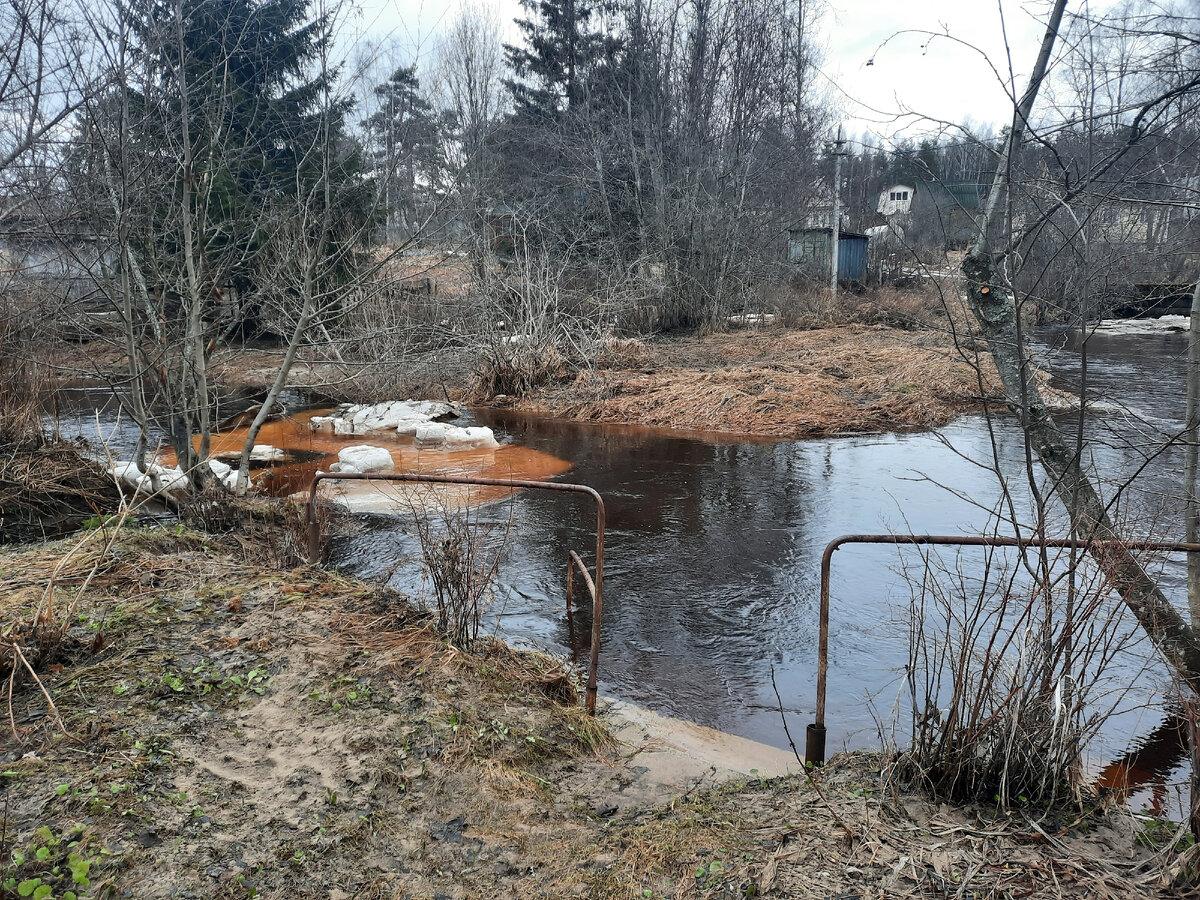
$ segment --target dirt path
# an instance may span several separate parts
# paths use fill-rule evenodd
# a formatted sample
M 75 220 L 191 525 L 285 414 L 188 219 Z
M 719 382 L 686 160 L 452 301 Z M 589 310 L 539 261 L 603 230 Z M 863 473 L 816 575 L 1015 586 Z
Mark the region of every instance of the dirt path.
M 51 593 L 58 609 L 77 601 L 68 642 L 39 668 L 66 733 L 31 680 L 18 677 L 1 749 L 6 809 L 0 895 L 79 897 L 278 898 L 779 897 L 1136 897 L 1161 895 L 1180 872 L 1175 855 L 1154 856 L 1147 845 L 1171 843 L 1171 833 L 1113 809 L 1030 818 L 937 805 L 887 785 L 885 760 L 870 754 L 841 755 L 811 783 L 802 774 L 768 778 L 790 765 L 785 754 L 616 704 L 598 723 L 582 713 L 571 674 L 556 660 L 489 642 L 470 655 L 449 647 L 401 597 L 311 566 L 279 572 L 264 564 L 261 541 L 150 527 L 131 529 L 103 556 L 100 531 L 59 571 Z M 0 610 L 6 623 L 26 622 L 71 542 L 0 552 Z

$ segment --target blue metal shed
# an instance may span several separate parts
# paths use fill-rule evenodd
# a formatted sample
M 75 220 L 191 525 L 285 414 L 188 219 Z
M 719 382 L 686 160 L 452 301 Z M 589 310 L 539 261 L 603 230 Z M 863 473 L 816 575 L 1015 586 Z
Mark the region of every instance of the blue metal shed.
M 832 227 L 789 229 L 789 261 L 817 274 L 828 275 L 830 264 L 830 251 L 832 239 Z M 863 234 L 841 231 L 839 235 L 838 280 L 860 281 L 865 278 L 867 263 L 869 237 Z

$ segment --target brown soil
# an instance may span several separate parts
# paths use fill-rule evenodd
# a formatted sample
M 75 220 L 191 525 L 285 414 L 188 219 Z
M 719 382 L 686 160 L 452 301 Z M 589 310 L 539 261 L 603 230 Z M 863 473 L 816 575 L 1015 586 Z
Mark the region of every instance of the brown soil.
M 62 543 L 0 555 L 0 613 L 4 622 L 23 621 L 44 596 L 76 608 L 67 641 L 40 671 L 54 710 L 31 678 L 18 672 L 10 703 L 2 700 L 5 806 L 0 897 L 51 884 L 54 896 L 277 898 L 710 897 L 1148 897 L 1169 893 L 1195 859 L 1152 846 L 1174 847 L 1178 834 L 1116 810 L 1040 816 L 940 806 L 885 785 L 879 756 L 839 756 L 818 776 L 697 783 L 656 793 L 630 789 L 644 771 L 640 749 L 617 743 L 582 713 L 569 673 L 556 661 L 487 641 L 471 655 L 448 646 L 400 596 L 311 567 L 272 572 L 256 542 L 177 529 L 131 528 L 105 553 L 105 535 L 93 533 L 47 585 L 70 545 Z
M 977 372 L 941 333 L 904 331 L 882 326 L 845 325 L 811 330 L 758 329 L 653 342 L 621 342 L 624 353 L 614 353 L 606 364 L 580 373 L 573 381 L 549 385 L 514 405 L 550 416 L 688 430 L 777 437 L 810 437 L 862 432 L 936 427 L 982 404 Z

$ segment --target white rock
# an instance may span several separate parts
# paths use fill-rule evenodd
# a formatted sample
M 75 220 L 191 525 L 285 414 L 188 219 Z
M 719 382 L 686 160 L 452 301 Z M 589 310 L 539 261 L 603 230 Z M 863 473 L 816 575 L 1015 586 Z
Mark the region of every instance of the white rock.
M 331 416 L 314 416 L 309 422 L 314 431 L 331 425 L 334 434 L 345 435 L 364 434 L 376 431 L 396 429 L 403 424 L 407 429 L 404 433 L 411 433 L 415 426 L 453 412 L 450 404 L 438 401 L 390 401 L 367 405 L 353 405 L 340 409 Z
M 419 448 L 426 449 L 444 447 L 448 431 L 454 427 L 443 423 L 427 423 L 416 428 L 414 434 L 414 445 Z
M 314 430 L 331 423 L 335 434 L 365 434 L 369 432 L 394 430 L 401 425 L 412 427 L 413 423 L 426 422 L 455 411 L 449 404 L 436 401 L 393 400 L 382 403 L 358 404 L 339 410 L 333 415 L 317 415 L 311 420 Z
M 165 492 L 185 491 L 189 484 L 189 478 L 178 468 L 166 468 L 153 464 L 150 468 L 152 476 L 157 478 L 159 490 Z
M 218 460 L 210 459 L 208 463 L 210 470 L 213 474 L 224 487 L 229 490 L 235 490 L 237 486 L 238 470 Z
M 415 446 L 422 449 L 439 449 L 449 451 L 460 451 L 480 449 L 494 449 L 500 446 L 489 427 L 475 427 L 465 428 L 442 423 L 430 423 L 419 427 L 415 430 L 414 439 Z
M 168 468 L 155 463 L 148 464 L 144 473 L 138 470 L 136 463 L 129 461 L 117 461 L 109 469 L 110 474 L 127 490 L 137 493 L 151 494 L 165 492 L 179 492 L 187 489 L 189 481 L 186 475 L 178 468 Z
M 411 437 L 415 436 L 417 429 L 425 425 L 429 424 L 429 420 L 423 417 L 416 417 L 403 420 L 397 425 L 396 432 L 398 435 Z
M 385 448 L 368 445 L 355 445 L 341 449 L 339 453 L 339 464 L 343 466 L 349 466 L 359 472 L 365 473 L 379 471 L 389 471 L 393 469 L 394 463 L 390 452 Z
M 500 445 L 494 437 L 492 429 L 483 426 L 462 428 L 452 426 L 445 436 L 445 446 L 447 450 L 497 449 Z
M 108 471 L 121 487 L 135 492 L 150 489 L 150 478 L 139 470 L 133 461 L 115 461 Z
M 286 457 L 286 451 L 268 444 L 254 444 L 249 457 L 250 461 L 260 462 L 278 460 Z

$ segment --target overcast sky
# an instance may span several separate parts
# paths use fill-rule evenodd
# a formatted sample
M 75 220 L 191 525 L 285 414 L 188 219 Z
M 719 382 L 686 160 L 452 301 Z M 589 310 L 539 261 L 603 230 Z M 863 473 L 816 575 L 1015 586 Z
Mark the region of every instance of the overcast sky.
M 939 127 L 936 122 L 993 124 L 997 129 L 1011 119 L 1011 91 L 1014 77 L 1018 95 L 1024 88 L 1044 31 L 1050 3 L 1045 0 L 912 0 L 905 4 L 866 0 L 857 4 L 835 0 L 822 29 L 826 46 L 826 72 L 852 131 L 868 130 L 889 135 L 899 129 L 914 136 Z
M 997 129 L 1011 119 L 1010 80 L 1015 73 L 1018 94 L 1023 88 L 1042 36 L 1050 0 L 831 0 L 820 27 L 825 59 L 821 69 L 822 81 L 845 116 L 848 133 L 903 134 L 919 136 L 939 127 L 932 120 L 956 123 L 993 124 Z M 361 28 L 374 36 L 390 35 L 399 47 L 421 59 L 430 50 L 435 33 L 452 17 L 459 0 L 363 0 Z M 521 10 L 516 0 L 494 0 L 501 19 L 508 24 Z

